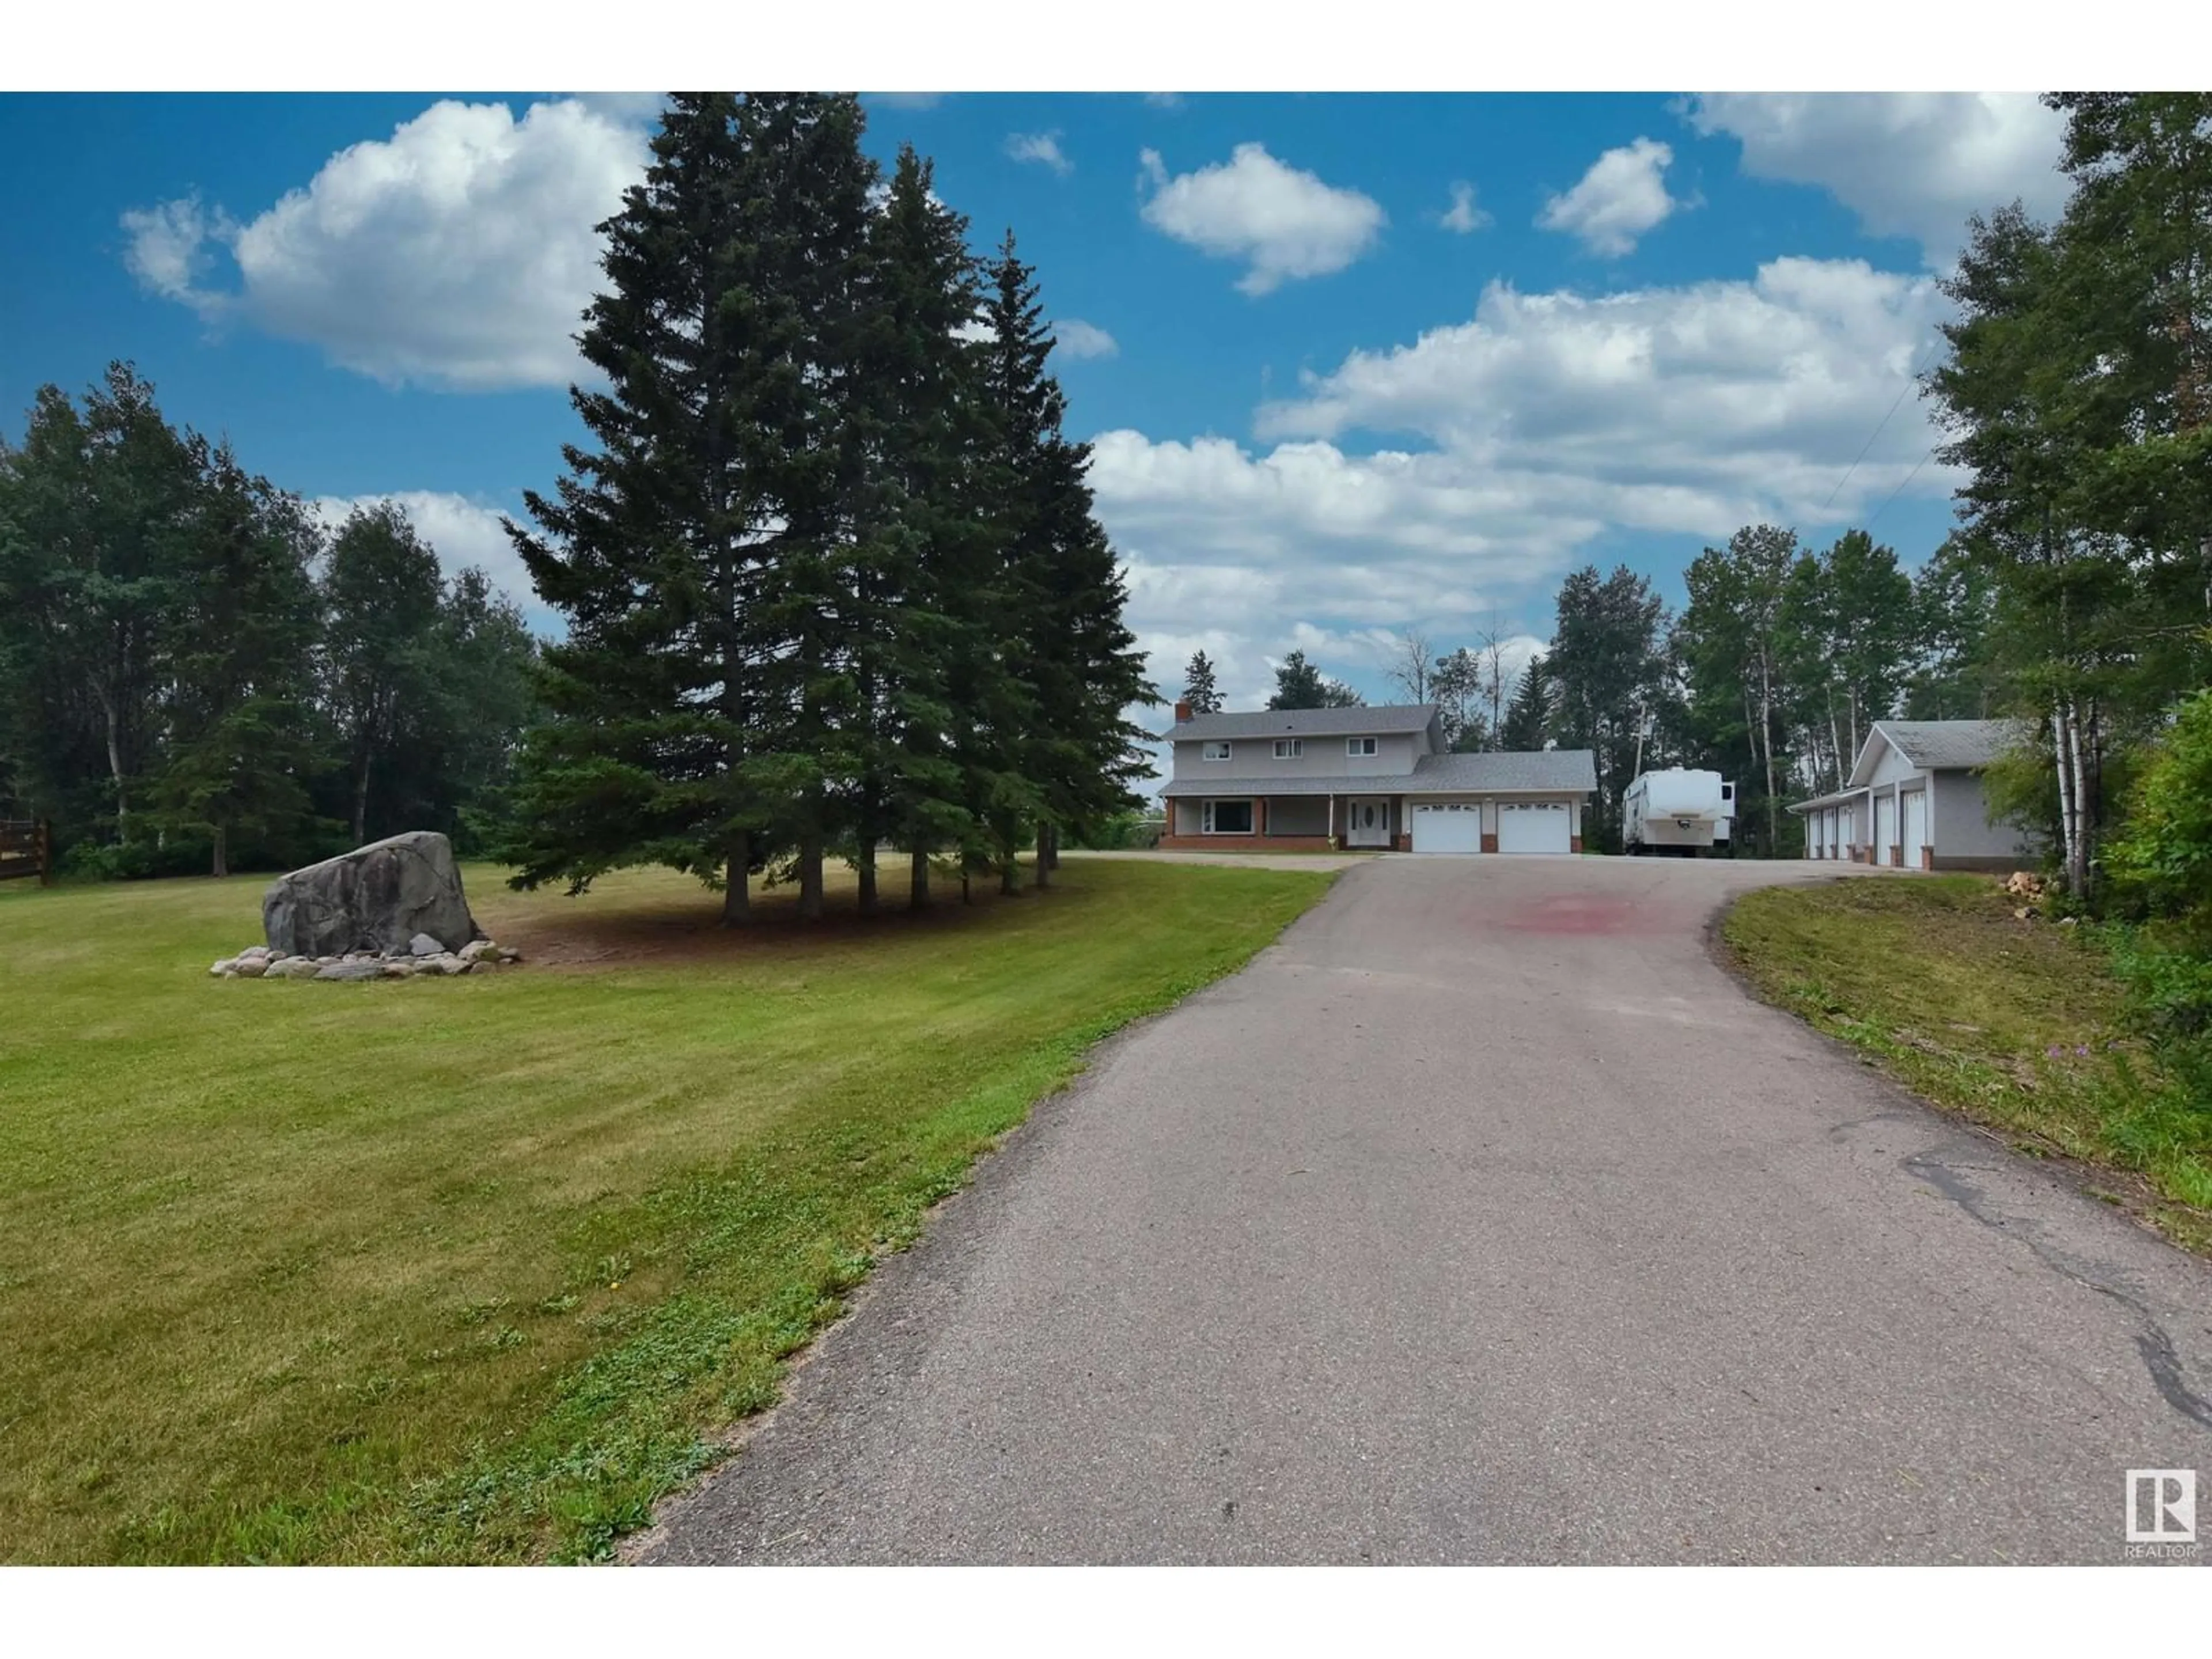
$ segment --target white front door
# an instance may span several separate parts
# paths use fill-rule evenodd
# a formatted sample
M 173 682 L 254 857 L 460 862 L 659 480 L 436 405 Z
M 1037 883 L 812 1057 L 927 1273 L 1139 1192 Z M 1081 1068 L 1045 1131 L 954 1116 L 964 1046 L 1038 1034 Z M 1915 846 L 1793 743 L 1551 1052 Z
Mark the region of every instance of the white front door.
M 1500 803 L 1498 847 L 1501 854 L 1570 853 L 1571 849 L 1571 814 L 1565 803 L 1542 802 L 1535 803 Z
M 1346 844 L 1351 847 L 1387 847 L 1390 842 L 1389 802 L 1388 798 L 1350 797 L 1346 804 L 1347 824 Z
M 1408 814 L 1412 836 L 1412 850 L 1417 853 L 1479 853 L 1481 846 L 1481 810 L 1479 804 L 1430 803 L 1411 805 Z

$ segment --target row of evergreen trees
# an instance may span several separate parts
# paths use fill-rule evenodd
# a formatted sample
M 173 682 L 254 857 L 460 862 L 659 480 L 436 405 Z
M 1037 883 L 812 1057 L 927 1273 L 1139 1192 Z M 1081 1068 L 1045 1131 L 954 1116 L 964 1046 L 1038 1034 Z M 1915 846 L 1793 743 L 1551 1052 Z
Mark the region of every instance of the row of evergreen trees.
M 443 580 L 436 556 L 394 507 L 355 512 L 333 535 L 300 498 L 247 471 L 230 447 L 164 419 L 151 386 L 120 362 L 78 404 L 51 385 L 39 392 L 20 447 L 0 441 L 0 816 L 50 818 L 60 854 L 75 866 L 122 876 L 297 862 L 406 827 L 462 830 L 464 812 L 489 802 L 531 709 L 532 640 L 517 610 L 475 569 Z
M 821 914 L 826 858 L 854 865 L 864 911 L 878 905 L 879 848 L 908 857 L 913 904 L 927 902 L 933 856 L 1017 881 L 1015 852 L 1035 840 L 1038 880 L 1047 878 L 1060 838 L 1121 812 L 1142 765 L 1125 711 L 1152 696 L 1121 615 L 1126 589 L 1084 481 L 1089 447 L 1068 440 L 1036 283 L 1009 236 L 987 263 L 969 252 L 965 220 L 935 197 L 931 163 L 904 149 L 886 183 L 860 148 L 863 112 L 851 95 L 696 94 L 671 99 L 645 176 L 605 227 L 606 287 L 588 311 L 580 346 L 604 381 L 571 393 L 592 442 L 568 447 L 556 491 L 526 497 L 536 529 L 512 532 L 541 595 L 568 618 L 567 640 L 544 651 L 549 719 L 526 741 L 507 846 L 518 887 L 564 880 L 574 891 L 618 866 L 653 861 L 693 872 L 723 891 L 726 922 L 746 919 L 751 877 L 796 883 L 801 915 Z

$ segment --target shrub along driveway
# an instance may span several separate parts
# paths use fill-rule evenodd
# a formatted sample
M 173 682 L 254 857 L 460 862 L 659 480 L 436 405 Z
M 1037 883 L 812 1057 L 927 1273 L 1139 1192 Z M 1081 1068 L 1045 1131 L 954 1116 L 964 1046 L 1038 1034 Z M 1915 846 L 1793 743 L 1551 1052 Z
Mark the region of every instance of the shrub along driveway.
M 635 1553 L 645 1560 L 1334 1562 L 2119 1561 L 2126 1469 L 2212 1467 L 2212 1273 L 2038 1166 L 1923 1107 L 1789 1016 L 1750 1000 L 1706 952 L 1705 925 L 1728 896 L 1777 879 L 1819 878 L 1809 866 L 1638 860 L 1391 859 L 1366 862 L 1249 969 L 1111 1044 L 1079 1087 L 1050 1103 L 824 1341 L 772 1420 Z

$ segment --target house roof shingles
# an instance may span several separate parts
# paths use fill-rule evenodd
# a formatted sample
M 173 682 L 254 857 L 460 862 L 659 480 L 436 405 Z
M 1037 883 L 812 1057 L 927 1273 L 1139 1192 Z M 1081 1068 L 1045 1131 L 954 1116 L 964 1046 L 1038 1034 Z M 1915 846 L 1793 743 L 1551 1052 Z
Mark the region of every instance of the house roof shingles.
M 1923 721 L 1883 720 L 1875 726 L 1912 764 L 1925 770 L 1987 766 L 2016 742 L 2020 734 L 2014 721 L 2000 720 L 1952 720 Z
M 1196 714 L 1190 720 L 1176 722 L 1166 735 L 1177 741 L 1267 738 L 1280 736 L 1380 735 L 1416 732 L 1425 730 L 1438 712 L 1434 705 L 1422 704 L 1316 709 L 1270 710 Z
M 1588 750 L 1429 755 L 1420 757 L 1412 772 L 1180 779 L 1167 783 L 1161 791 L 1162 798 L 1317 795 L 1330 794 L 1540 793 L 1590 793 L 1595 790 L 1594 754 Z
M 1540 751 L 1504 751 L 1435 754 L 1421 757 L 1416 764 L 1409 787 L 1417 791 L 1425 789 L 1480 792 L 1521 792 L 1544 791 L 1595 793 L 1595 754 L 1588 750 L 1553 750 Z

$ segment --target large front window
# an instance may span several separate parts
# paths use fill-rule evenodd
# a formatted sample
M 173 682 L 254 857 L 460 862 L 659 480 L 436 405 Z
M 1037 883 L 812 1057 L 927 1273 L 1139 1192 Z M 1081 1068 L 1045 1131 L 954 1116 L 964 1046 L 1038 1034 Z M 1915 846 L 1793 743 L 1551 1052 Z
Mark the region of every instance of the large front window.
M 1206 800 L 1203 805 L 1203 833 L 1247 835 L 1252 834 L 1254 823 L 1253 801 L 1247 799 Z
M 1207 762 L 1226 762 L 1231 758 L 1232 751 L 1231 744 L 1225 741 L 1204 743 L 1201 751 L 1201 759 Z

